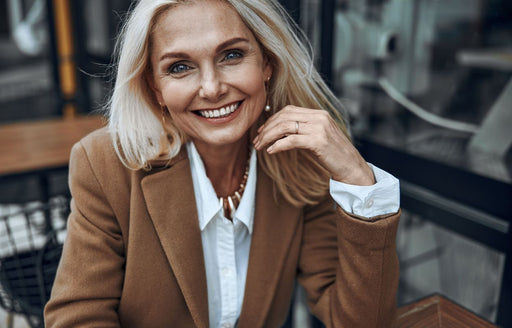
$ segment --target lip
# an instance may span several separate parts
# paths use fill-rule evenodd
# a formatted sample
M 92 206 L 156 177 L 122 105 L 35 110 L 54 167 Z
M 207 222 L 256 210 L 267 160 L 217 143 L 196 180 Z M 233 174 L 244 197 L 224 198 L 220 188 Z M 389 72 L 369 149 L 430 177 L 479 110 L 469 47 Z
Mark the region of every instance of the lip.
M 197 116 L 201 119 L 207 121 L 207 122 L 217 124 L 221 124 L 229 122 L 236 118 L 240 112 L 240 110 L 243 105 L 244 101 L 240 100 L 241 101 L 237 101 L 221 106 L 222 107 L 207 109 L 195 110 L 194 113 Z M 238 105 L 234 111 L 230 114 L 225 116 L 219 117 L 205 117 L 203 116 L 198 112 L 203 111 L 210 111 L 219 110 L 222 108 L 226 108 L 235 105 L 235 104 L 239 104 Z

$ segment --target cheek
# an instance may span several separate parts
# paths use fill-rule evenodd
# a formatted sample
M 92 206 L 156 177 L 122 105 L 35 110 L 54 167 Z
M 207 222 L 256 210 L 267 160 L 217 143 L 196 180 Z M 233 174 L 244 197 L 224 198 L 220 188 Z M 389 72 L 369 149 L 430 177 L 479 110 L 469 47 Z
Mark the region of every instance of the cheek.
M 264 83 L 260 80 L 258 81 L 254 81 L 250 86 L 250 87 L 252 91 L 252 95 L 254 98 L 255 104 L 257 107 L 257 109 L 259 109 L 263 110 L 263 108 L 267 100 L 267 95 Z
M 240 76 L 236 79 L 232 80 L 232 85 L 237 86 L 237 88 L 246 94 L 254 97 L 253 101 L 262 99 L 262 101 L 265 101 L 266 95 L 264 80 L 262 77 L 262 70 L 254 71 L 246 72 Z
M 190 102 L 194 95 L 192 91 L 187 88 L 186 84 L 178 83 L 173 83 L 163 86 L 162 93 L 163 101 L 166 105 L 171 113 L 173 112 L 178 113 L 183 111 Z

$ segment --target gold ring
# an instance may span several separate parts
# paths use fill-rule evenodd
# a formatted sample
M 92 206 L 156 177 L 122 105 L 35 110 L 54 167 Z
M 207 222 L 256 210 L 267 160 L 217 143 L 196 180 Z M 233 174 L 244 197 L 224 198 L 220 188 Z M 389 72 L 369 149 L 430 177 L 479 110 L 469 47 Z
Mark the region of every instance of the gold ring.
M 297 120 L 295 123 L 295 134 L 299 134 L 299 123 Z

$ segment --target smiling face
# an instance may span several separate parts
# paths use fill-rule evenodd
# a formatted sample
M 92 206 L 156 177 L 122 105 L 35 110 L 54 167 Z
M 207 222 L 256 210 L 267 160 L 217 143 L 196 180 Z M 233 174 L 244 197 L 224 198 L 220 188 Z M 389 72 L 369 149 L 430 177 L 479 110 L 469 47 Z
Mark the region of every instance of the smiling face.
M 195 1 L 174 6 L 158 17 L 152 36 L 151 60 L 153 89 L 158 101 L 167 107 L 174 123 L 193 140 L 198 148 L 233 144 L 239 142 L 247 142 L 244 138 L 263 110 L 266 100 L 265 82 L 271 75 L 270 65 L 265 61 L 260 47 L 253 34 L 245 25 L 236 11 L 225 2 L 216 1 Z

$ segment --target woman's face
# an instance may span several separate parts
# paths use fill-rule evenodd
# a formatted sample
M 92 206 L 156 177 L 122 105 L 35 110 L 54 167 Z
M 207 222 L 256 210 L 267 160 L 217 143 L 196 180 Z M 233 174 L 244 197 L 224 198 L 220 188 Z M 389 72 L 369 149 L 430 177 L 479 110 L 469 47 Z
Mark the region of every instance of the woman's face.
M 246 26 L 233 8 L 221 1 L 195 1 L 191 3 L 176 5 L 160 16 L 156 24 L 152 38 L 151 58 L 153 86 L 158 102 L 166 105 L 175 124 L 193 140 L 197 146 L 217 146 L 231 144 L 241 140 L 260 115 L 266 103 L 265 83 L 272 73 L 270 66 L 264 59 L 262 52 L 253 34 Z

